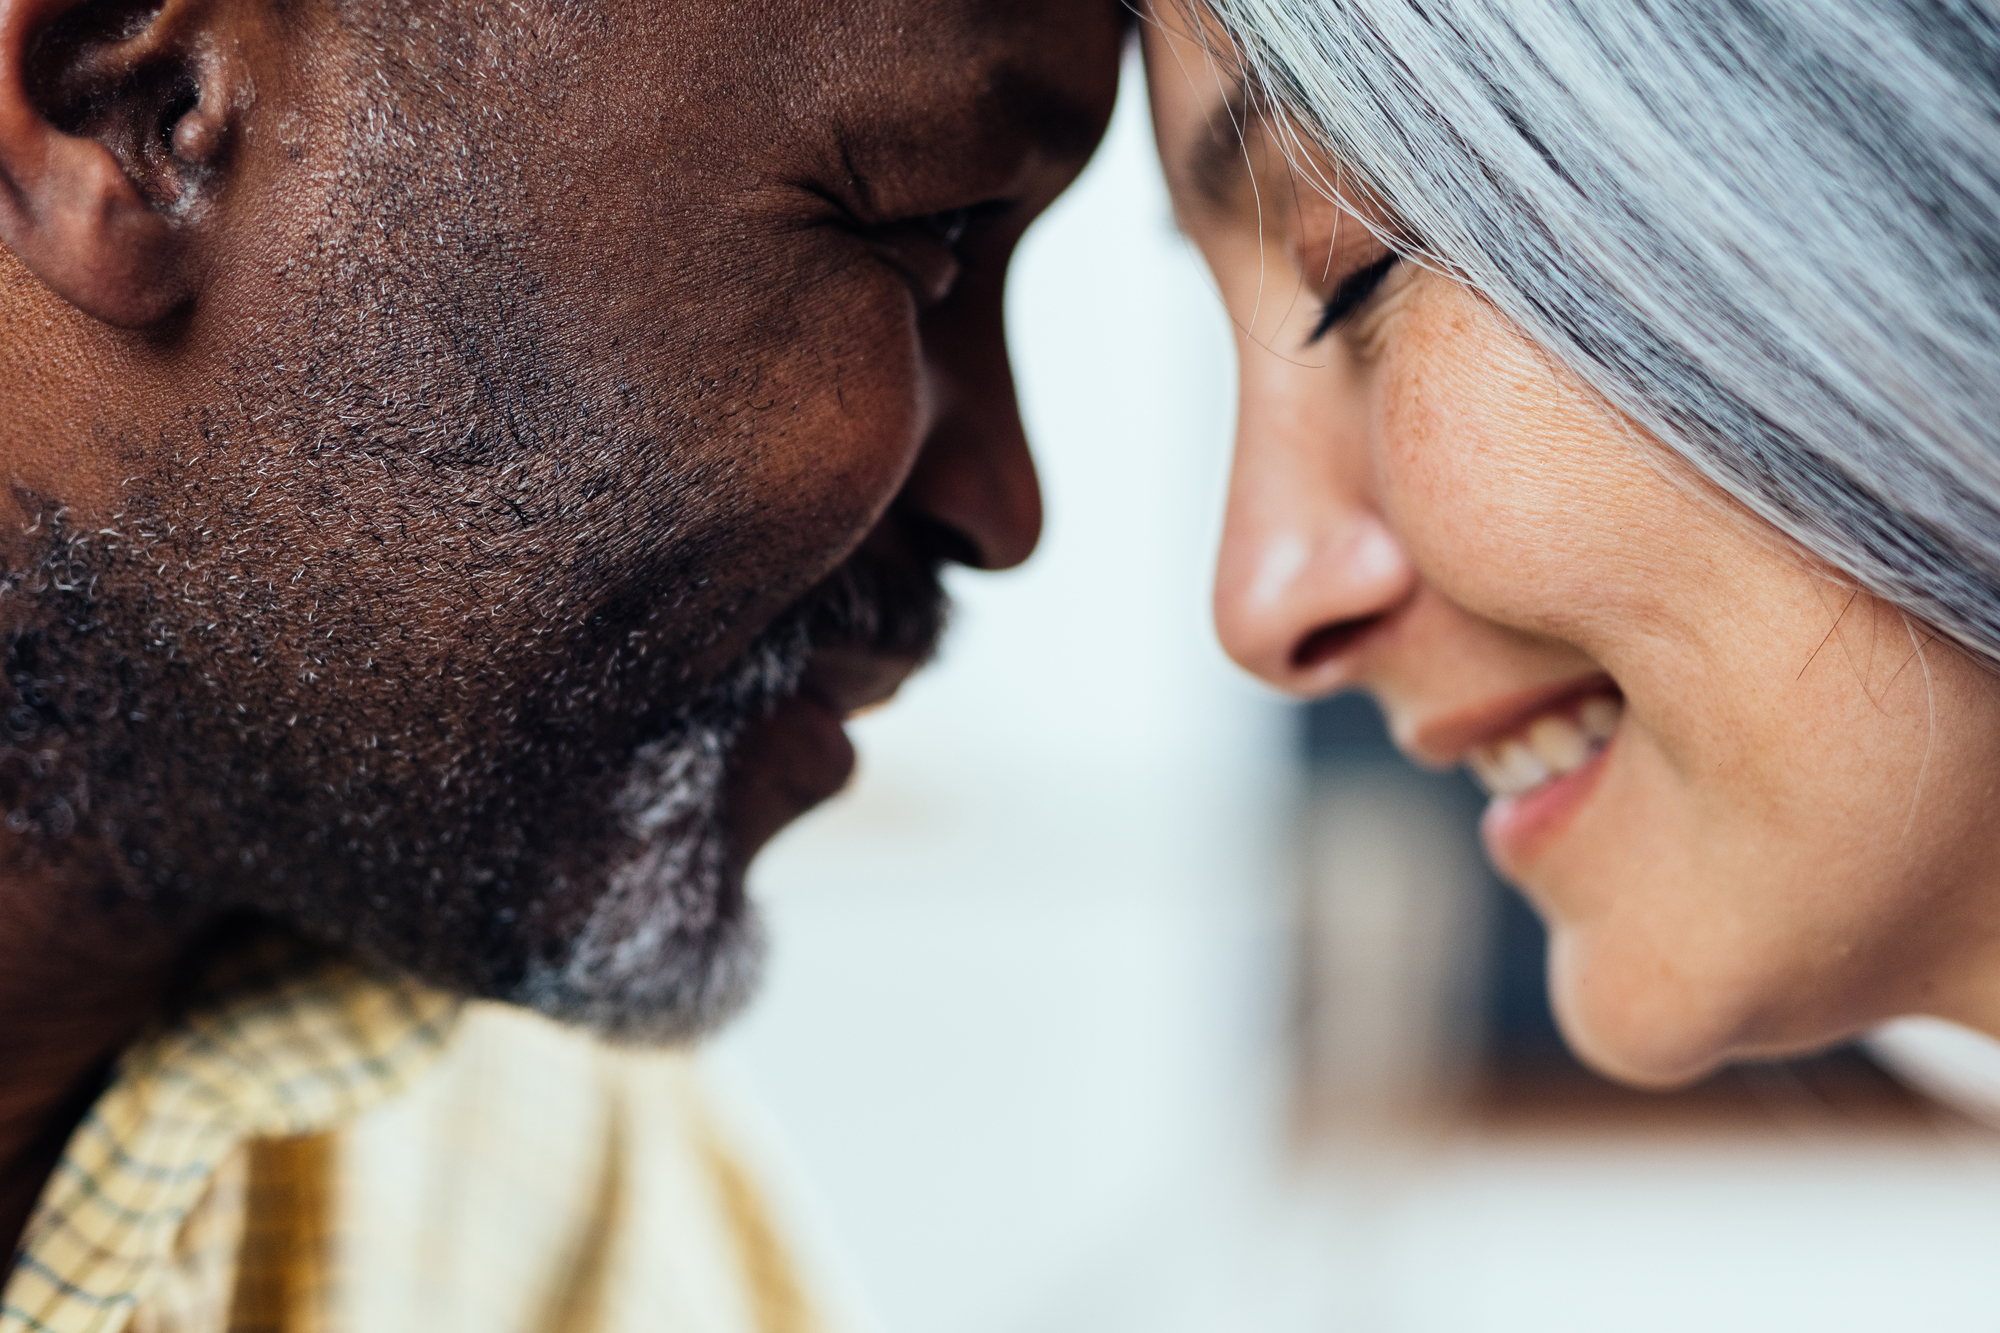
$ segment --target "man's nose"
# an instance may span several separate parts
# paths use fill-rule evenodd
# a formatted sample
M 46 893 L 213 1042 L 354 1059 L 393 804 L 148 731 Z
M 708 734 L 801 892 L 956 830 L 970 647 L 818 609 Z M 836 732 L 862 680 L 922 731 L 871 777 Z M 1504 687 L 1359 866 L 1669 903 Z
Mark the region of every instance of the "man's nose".
M 972 567 L 993 570 L 1010 568 L 1026 560 L 1037 544 L 1043 520 L 1039 482 L 1020 416 L 997 301 L 987 310 L 948 310 L 935 313 L 924 328 L 926 383 L 932 426 L 900 496 L 903 506 L 926 517 L 963 541 L 949 556 Z
M 1269 374 L 1253 363 L 1244 366 L 1238 437 L 1215 591 L 1215 613 L 1219 637 L 1234 661 L 1291 695 L 1316 696 L 1353 684 L 1363 640 L 1411 598 L 1417 585 L 1416 567 L 1367 494 L 1367 461 L 1356 423 L 1294 365 Z

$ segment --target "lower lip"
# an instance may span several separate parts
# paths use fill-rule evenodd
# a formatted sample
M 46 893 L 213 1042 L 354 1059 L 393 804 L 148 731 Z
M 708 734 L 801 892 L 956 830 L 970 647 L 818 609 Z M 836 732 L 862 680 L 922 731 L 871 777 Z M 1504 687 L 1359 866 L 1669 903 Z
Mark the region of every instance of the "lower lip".
M 796 696 L 781 703 L 771 714 L 745 731 L 733 757 L 726 810 L 730 837 L 737 854 L 744 862 L 788 824 L 838 791 L 847 782 L 855 765 L 855 753 L 834 707 L 812 699 Z
M 784 781 L 803 801 L 816 804 L 839 791 L 850 779 L 856 763 L 856 751 L 845 730 L 843 715 L 831 706 L 810 697 L 798 696 L 778 706 L 768 724 L 794 735 L 794 744 L 783 747 Z
M 1566 828 L 1595 788 L 1616 737 L 1580 768 L 1520 796 L 1496 798 L 1489 804 L 1480 821 L 1481 836 L 1494 862 L 1506 873 L 1517 874 L 1531 865 Z

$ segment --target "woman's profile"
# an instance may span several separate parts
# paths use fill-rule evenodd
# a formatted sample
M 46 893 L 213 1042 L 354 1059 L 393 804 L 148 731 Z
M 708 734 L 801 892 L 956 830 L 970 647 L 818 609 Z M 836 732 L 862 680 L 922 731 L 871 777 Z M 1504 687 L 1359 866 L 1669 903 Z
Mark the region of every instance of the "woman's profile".
M 1207 257 L 1238 332 L 1242 405 L 1215 607 L 1224 643 L 1244 666 L 1296 695 L 1366 689 L 1413 758 L 1472 767 L 1495 795 L 1482 824 L 1490 854 L 1550 922 L 1552 998 L 1571 1044 L 1600 1069 L 1639 1084 L 1682 1082 L 1733 1058 L 1817 1048 L 1902 1014 L 1935 1014 L 2000 1036 L 2000 198 L 2000 15 L 1975 0 L 1701 0 L 1672 4 L 1511 0 L 1216 0 L 1206 10 L 1159 5 L 1147 38 L 1160 143 L 1181 224 Z

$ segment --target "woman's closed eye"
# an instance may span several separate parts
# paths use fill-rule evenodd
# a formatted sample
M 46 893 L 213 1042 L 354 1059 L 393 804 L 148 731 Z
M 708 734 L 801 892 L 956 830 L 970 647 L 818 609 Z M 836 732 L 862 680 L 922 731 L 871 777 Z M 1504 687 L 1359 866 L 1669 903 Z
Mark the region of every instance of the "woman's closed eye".
M 1305 344 L 1309 346 L 1317 343 L 1364 308 L 1402 258 L 1392 251 L 1343 278 L 1323 308 L 1321 315 Z

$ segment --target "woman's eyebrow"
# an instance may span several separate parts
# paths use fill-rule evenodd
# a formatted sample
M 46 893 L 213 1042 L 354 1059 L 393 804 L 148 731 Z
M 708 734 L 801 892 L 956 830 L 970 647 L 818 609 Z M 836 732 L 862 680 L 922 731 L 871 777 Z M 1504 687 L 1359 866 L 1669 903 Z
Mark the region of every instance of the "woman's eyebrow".
M 1249 169 L 1247 158 L 1250 137 L 1262 123 L 1259 116 L 1255 127 L 1251 124 L 1253 95 L 1245 81 L 1238 79 L 1232 93 L 1211 111 L 1184 160 L 1184 173 L 1199 195 L 1217 208 L 1229 205 Z

